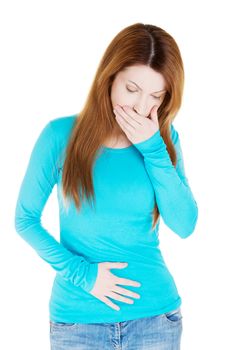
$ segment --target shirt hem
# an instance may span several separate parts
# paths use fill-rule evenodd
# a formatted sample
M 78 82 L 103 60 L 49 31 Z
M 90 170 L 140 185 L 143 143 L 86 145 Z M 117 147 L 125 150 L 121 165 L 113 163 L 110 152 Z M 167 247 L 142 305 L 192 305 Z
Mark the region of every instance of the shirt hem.
M 172 311 L 181 306 L 182 302 L 182 300 L 180 296 L 174 303 L 172 303 L 161 309 L 153 310 L 153 309 L 147 312 L 141 312 L 139 313 L 136 311 L 134 316 L 133 313 L 126 315 L 128 314 L 119 315 L 118 317 L 118 312 L 122 312 L 121 311 L 116 311 L 116 317 L 112 318 L 108 317 L 108 320 L 104 315 L 103 318 L 100 314 L 93 317 L 89 313 L 88 318 L 88 320 L 81 317 L 80 317 L 73 319 L 70 317 L 69 319 L 61 318 L 57 318 L 50 314 L 50 321 L 54 322 L 75 323 L 82 323 L 86 324 L 91 323 L 105 323 L 103 324 L 122 322 L 148 317 L 159 316 L 165 313 Z

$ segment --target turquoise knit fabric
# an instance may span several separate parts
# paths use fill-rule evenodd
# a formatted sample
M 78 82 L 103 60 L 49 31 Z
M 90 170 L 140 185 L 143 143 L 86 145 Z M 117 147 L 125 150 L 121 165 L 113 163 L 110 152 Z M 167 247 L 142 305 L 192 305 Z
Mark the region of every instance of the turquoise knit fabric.
M 172 164 L 166 146 L 159 130 L 146 140 L 124 148 L 115 149 L 102 146 L 98 151 L 92 170 L 95 195 L 95 201 L 92 205 L 85 197 L 78 213 L 73 201 L 68 201 L 66 206 L 63 200 L 61 189 L 62 173 L 66 147 L 77 115 L 71 115 L 50 120 L 41 131 L 35 143 L 20 187 L 15 210 L 15 230 L 36 252 L 44 260 L 56 271 L 49 302 L 50 320 L 56 322 L 74 322 L 87 323 L 118 322 L 161 314 L 175 309 L 181 305 L 182 300 L 172 275 L 165 263 L 159 244 L 159 228 L 161 219 L 178 237 L 185 238 L 194 232 L 198 216 L 198 207 L 185 174 L 182 152 L 178 133 L 171 123 L 171 135 L 178 157 L 178 162 L 175 168 Z M 135 304 L 128 304 L 108 297 L 121 308 L 118 312 L 88 292 L 93 288 L 97 275 L 99 262 L 128 262 L 128 267 L 121 269 L 110 269 L 117 276 L 141 282 L 140 288 L 121 284 L 120 287 L 140 293 L 140 299 L 133 298 Z M 60 230 L 60 242 L 41 224 L 41 218 L 44 207 L 55 185 L 57 186 L 57 196 L 59 208 Z M 154 230 L 152 230 L 152 211 L 156 200 L 160 214 L 160 218 Z

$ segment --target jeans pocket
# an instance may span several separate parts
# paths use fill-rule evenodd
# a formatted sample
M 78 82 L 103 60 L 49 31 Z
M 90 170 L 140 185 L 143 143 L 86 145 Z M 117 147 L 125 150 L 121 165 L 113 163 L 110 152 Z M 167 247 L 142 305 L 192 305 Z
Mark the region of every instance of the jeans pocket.
M 164 313 L 163 316 L 166 321 L 171 324 L 177 324 L 182 322 L 182 319 L 183 317 L 181 312 L 181 308 L 180 307 L 172 311 Z
M 75 328 L 78 324 L 76 323 L 71 323 L 59 322 L 49 321 L 50 325 L 50 333 L 52 333 L 52 331 L 61 330 L 67 330 Z

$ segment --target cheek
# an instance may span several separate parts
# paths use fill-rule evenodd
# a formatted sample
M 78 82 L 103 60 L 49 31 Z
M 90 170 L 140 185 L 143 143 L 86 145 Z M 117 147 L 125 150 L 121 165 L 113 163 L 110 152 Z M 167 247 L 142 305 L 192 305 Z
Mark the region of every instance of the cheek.
M 127 95 L 123 93 L 118 93 L 120 94 L 113 95 L 112 101 L 113 105 L 117 104 L 121 106 L 122 107 L 123 105 L 127 105 L 131 106 L 133 102 L 133 99 L 129 98 L 129 96 L 127 96 Z
M 124 101 L 122 102 L 129 100 L 129 96 L 126 91 L 126 90 L 122 88 L 123 89 L 119 89 L 116 95 L 116 96 L 119 101 Z
M 113 101 L 114 101 L 121 105 L 127 104 L 134 100 L 134 94 L 129 93 L 124 86 L 118 86 L 113 85 L 112 94 L 111 94 Z

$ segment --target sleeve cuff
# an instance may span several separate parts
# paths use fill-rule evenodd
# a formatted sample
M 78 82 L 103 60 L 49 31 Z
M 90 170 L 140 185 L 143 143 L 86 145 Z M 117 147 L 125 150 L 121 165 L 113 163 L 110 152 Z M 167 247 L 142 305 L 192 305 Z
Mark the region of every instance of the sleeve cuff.
M 149 138 L 141 142 L 136 143 L 132 144 L 143 154 L 146 152 L 156 151 L 159 150 L 167 148 L 162 137 L 160 133 L 160 129 L 159 129 Z
M 91 291 L 96 281 L 97 276 L 98 272 L 98 263 L 90 263 L 89 266 L 85 282 L 82 286 L 83 289 L 87 292 Z

